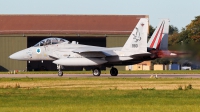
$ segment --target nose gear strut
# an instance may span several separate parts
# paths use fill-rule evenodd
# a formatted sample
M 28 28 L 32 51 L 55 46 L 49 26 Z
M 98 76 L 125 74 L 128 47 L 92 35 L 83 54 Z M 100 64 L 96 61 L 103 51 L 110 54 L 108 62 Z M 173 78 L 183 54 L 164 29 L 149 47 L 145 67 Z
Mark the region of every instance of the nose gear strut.
M 62 67 L 61 65 L 57 65 L 58 72 L 58 76 L 62 77 L 63 76 L 63 72 L 61 71 Z

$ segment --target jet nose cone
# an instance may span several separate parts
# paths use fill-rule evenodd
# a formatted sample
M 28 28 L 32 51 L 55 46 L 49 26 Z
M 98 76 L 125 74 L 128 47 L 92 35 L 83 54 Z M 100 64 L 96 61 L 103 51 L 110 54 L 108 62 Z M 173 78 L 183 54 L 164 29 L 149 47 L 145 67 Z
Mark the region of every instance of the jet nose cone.
M 16 53 L 15 53 L 9 56 L 10 59 L 21 60 L 23 59 L 23 57 L 22 53 L 18 52 Z
M 8 57 L 11 59 L 18 59 L 19 57 L 17 53 L 15 53 L 11 55 Z
M 14 55 L 13 57 L 13 54 L 8 57 L 11 59 L 13 59 Z

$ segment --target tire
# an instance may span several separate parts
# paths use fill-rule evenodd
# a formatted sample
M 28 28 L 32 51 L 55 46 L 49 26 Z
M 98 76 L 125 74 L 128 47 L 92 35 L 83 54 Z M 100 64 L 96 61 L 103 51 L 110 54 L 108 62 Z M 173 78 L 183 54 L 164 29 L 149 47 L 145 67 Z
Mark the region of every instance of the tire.
M 110 74 L 112 76 L 117 76 L 118 74 L 118 70 L 117 69 L 113 67 L 112 69 L 111 67 Z
M 93 71 L 93 76 L 100 76 L 101 72 L 102 71 L 98 68 L 94 68 Z
M 62 77 L 63 76 L 63 72 L 62 71 L 58 71 L 58 76 Z

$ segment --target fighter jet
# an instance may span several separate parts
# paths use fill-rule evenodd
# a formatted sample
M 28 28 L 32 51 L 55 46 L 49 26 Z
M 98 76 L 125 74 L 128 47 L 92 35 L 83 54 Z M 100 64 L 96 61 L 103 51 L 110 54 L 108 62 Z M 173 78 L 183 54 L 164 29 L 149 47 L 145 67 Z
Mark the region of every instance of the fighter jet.
M 52 60 L 54 64 L 57 64 L 58 74 L 58 76 L 63 76 L 63 72 L 61 70 L 62 66 L 93 66 L 93 75 L 96 76 L 100 76 L 101 72 L 100 67 L 101 69 L 101 66 L 111 67 L 110 72 L 111 76 L 117 76 L 118 74 L 118 70 L 113 66 L 122 65 L 130 65 L 139 63 L 146 60 L 151 60 L 159 57 L 156 55 L 159 53 L 151 51 L 155 50 L 155 46 L 149 45 L 151 46 L 147 46 L 147 38 L 149 22 L 147 18 L 141 18 L 134 29 L 133 30 L 123 47 L 119 47 L 109 48 L 94 46 L 77 44 L 75 41 L 71 42 L 67 40 L 59 38 L 48 38 L 43 40 L 39 42 L 35 45 L 29 48 L 20 51 L 13 54 L 9 56 L 9 58 L 19 60 L 31 61 L 35 61 Z M 152 42 L 156 45 L 162 46 L 167 44 L 162 44 L 162 39 L 166 36 L 162 35 L 166 32 L 161 32 L 158 41 L 155 40 L 151 41 L 151 38 L 149 43 L 153 43 Z M 168 23 L 164 23 L 168 20 L 161 20 L 165 22 L 161 22 L 162 29 L 161 27 L 159 28 L 163 30 L 167 28 L 166 25 L 170 25 Z M 158 32 L 158 30 L 155 31 Z

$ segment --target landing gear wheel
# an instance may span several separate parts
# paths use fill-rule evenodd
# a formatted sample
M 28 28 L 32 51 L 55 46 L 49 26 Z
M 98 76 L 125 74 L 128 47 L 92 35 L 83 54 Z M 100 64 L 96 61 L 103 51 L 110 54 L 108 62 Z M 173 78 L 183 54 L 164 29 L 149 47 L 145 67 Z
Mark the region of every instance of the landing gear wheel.
M 101 72 L 102 71 L 98 68 L 94 68 L 93 71 L 93 76 L 100 76 Z
M 62 71 L 58 71 L 58 76 L 62 77 L 63 76 L 63 72 Z
M 118 74 L 118 70 L 116 68 L 112 67 L 110 71 L 110 75 L 113 76 L 117 76 Z
M 61 65 L 57 65 L 58 72 L 58 76 L 62 77 L 63 76 L 63 72 L 61 70 L 62 66 Z

